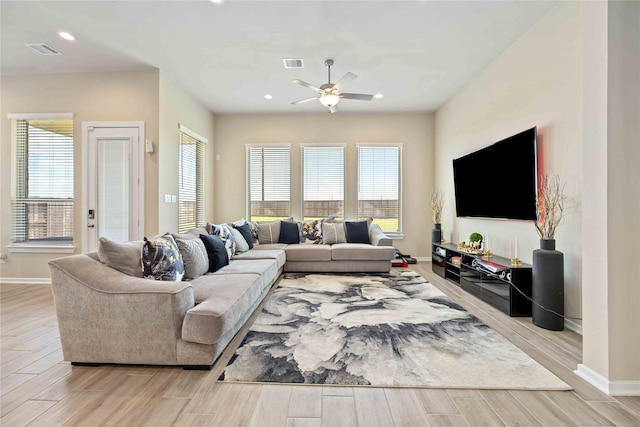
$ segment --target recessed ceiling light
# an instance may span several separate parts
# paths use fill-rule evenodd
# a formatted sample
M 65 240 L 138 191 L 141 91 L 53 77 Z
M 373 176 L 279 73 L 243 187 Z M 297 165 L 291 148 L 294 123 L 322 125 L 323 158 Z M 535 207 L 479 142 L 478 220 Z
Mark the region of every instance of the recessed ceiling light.
M 224 0 L 211 0 L 211 2 L 213 2 L 215 4 L 220 5 L 224 3 L 226 1 Z
M 266 94 L 265 93 L 264 98 L 269 100 L 273 98 L 271 94 Z
M 381 93 L 377 93 L 376 95 L 373 96 L 377 99 L 380 99 L 384 97 L 385 96 Z
M 58 32 L 58 35 L 62 38 L 69 41 L 73 41 L 76 40 L 75 36 L 74 36 L 71 34 L 70 33 L 61 31 L 62 32 Z

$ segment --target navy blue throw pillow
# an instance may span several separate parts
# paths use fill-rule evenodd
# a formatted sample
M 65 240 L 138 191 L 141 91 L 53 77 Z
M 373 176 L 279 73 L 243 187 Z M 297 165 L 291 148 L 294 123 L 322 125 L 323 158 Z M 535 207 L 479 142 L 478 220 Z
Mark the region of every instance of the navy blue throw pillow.
M 347 243 L 364 243 L 368 244 L 370 243 L 368 227 L 368 221 L 345 221 L 346 237 Z
M 299 230 L 297 223 L 293 222 L 285 221 L 281 221 L 280 226 L 280 232 L 278 242 L 280 243 L 295 244 L 300 242 Z
M 250 249 L 254 248 L 253 247 L 253 242 L 251 228 L 249 224 L 245 223 L 244 225 L 238 226 L 234 225 L 234 228 L 238 230 L 246 241 Z
M 208 235 L 200 234 L 200 237 L 206 248 L 209 260 L 209 272 L 214 272 L 229 264 L 228 254 L 224 242 L 216 235 Z

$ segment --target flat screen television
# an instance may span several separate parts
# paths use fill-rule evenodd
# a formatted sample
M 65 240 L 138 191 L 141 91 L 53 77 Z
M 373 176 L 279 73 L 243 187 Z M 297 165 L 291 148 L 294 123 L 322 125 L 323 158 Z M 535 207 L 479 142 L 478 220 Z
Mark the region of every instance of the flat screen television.
M 474 152 L 453 160 L 453 164 L 456 210 L 458 217 L 469 217 L 532 220 L 536 220 L 537 172 L 537 153 L 536 126 Z

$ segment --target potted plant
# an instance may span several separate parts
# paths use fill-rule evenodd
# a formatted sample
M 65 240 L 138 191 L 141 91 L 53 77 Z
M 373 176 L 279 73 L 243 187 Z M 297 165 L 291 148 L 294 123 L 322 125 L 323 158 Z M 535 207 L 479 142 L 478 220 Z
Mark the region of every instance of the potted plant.
M 475 232 L 471 234 L 469 238 L 470 246 L 475 249 L 480 249 L 481 246 L 483 241 L 483 236 L 479 233 Z
M 444 193 L 442 190 L 438 190 L 434 189 L 431 194 L 431 205 L 433 217 L 434 227 L 432 231 L 432 243 L 439 243 L 442 241 L 441 218 L 442 211 L 444 203 Z
M 533 250 L 532 295 L 534 302 L 532 309 L 532 319 L 534 324 L 543 328 L 558 331 L 564 329 L 564 272 L 563 253 L 555 250 L 555 231 L 563 219 L 565 198 L 564 189 L 558 176 L 541 176 L 536 203 L 537 218 L 535 226 L 540 238 L 540 249 Z

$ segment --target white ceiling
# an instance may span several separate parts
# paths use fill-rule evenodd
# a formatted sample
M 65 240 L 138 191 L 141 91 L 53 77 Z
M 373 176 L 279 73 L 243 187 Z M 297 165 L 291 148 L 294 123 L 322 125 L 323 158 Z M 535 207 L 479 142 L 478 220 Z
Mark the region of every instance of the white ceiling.
M 344 91 L 385 95 L 372 101 L 342 100 L 338 106 L 341 112 L 418 112 L 435 111 L 555 5 L 557 1 L 256 1 L 228 0 L 221 6 L 208 1 L 13 1 L 1 0 L 1 74 L 28 74 L 160 69 L 214 113 L 271 113 L 322 112 L 328 110 L 315 101 L 295 106 L 290 102 L 315 95 L 311 90 L 291 83 L 291 79 L 300 79 L 317 86 L 327 82 L 325 59 L 333 58 L 332 82 L 349 71 L 359 75 Z M 62 52 L 62 56 L 42 56 L 25 47 L 25 43 L 46 43 Z M 282 58 L 304 58 L 305 69 L 284 69 Z M 56 33 L 62 30 L 70 32 L 78 38 L 73 42 L 64 41 Z M 264 98 L 266 92 L 274 96 L 270 101 Z

